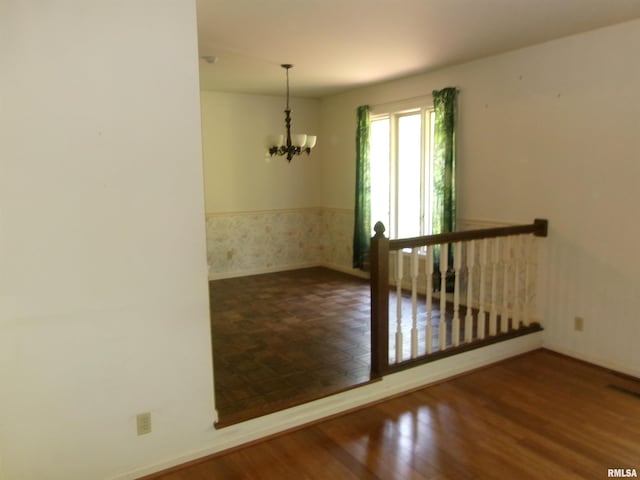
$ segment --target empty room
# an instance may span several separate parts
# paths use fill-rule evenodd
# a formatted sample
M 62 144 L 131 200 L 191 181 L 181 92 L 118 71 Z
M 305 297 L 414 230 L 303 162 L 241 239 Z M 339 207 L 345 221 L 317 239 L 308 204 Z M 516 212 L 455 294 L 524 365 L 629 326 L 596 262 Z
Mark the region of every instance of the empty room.
M 114 2 L 7 0 L 0 5 L 1 118 L 0 181 L 0 480 L 95 480 L 239 478 L 602 478 L 635 475 L 640 469 L 640 339 L 636 210 L 639 172 L 640 3 L 626 0 L 367 1 L 141 0 Z M 281 378 L 264 377 L 284 367 Z

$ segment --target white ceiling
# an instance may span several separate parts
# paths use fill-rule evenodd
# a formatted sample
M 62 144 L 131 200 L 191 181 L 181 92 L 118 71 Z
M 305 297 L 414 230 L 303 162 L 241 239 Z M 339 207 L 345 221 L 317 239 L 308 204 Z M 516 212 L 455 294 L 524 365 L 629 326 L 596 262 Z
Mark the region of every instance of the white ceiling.
M 292 96 L 318 97 L 364 85 L 401 77 L 512 50 L 640 17 L 640 0 L 197 0 L 200 57 L 217 57 L 215 64 L 200 60 L 201 89 L 266 94 L 283 94 L 286 74 L 279 64 L 294 63 L 290 76 Z

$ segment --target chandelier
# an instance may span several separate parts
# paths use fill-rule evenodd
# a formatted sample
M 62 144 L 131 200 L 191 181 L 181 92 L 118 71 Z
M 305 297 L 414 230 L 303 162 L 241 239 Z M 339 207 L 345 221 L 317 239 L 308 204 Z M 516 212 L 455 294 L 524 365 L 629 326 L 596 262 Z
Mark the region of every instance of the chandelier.
M 291 112 L 289 104 L 289 69 L 294 66 L 290 64 L 283 64 L 280 66 L 286 70 L 286 104 L 285 115 L 286 135 L 282 134 L 270 136 L 269 140 L 268 149 L 270 156 L 277 155 L 282 156 L 286 155 L 288 161 L 290 162 L 294 155 L 299 155 L 303 152 L 310 154 L 311 150 L 316 144 L 317 137 L 313 135 L 301 134 L 291 134 Z

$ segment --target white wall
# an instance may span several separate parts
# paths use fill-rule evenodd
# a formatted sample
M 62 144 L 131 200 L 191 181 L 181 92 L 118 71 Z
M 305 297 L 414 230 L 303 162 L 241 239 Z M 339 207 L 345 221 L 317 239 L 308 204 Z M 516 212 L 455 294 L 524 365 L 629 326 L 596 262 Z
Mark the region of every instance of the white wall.
M 305 154 L 295 158 L 289 163 L 285 157 L 266 157 L 266 138 L 271 134 L 284 133 L 284 96 L 262 96 L 203 91 L 201 95 L 203 144 L 206 202 L 206 213 L 257 211 L 314 207 L 320 206 L 318 175 L 322 157 L 322 139 L 309 157 Z M 291 98 L 292 133 L 317 134 L 320 126 L 319 111 L 320 100 L 297 98 Z
M 355 132 L 355 108 L 363 103 L 372 105 L 429 94 L 432 90 L 448 86 L 459 86 L 458 161 L 459 217 L 464 218 L 527 223 L 537 216 L 550 219 L 551 234 L 545 244 L 549 262 L 543 272 L 540 312 L 545 323 L 545 344 L 551 348 L 640 376 L 639 328 L 635 313 L 640 309 L 639 287 L 640 259 L 636 246 L 640 228 L 635 216 L 640 195 L 637 184 L 640 173 L 640 103 L 637 98 L 640 81 L 640 64 L 634 60 L 640 40 L 640 20 L 497 56 L 323 99 L 321 137 L 328 139 L 323 162 L 323 198 L 326 205 L 346 208 L 353 203 Z M 573 318 L 578 315 L 585 318 L 585 332 L 573 332 Z
M 214 413 L 205 247 L 195 2 L 173 0 L 110 2 L 9 0 L 0 5 L 0 470 L 2 480 L 104 479 L 199 448 L 213 433 Z M 135 414 L 147 411 L 152 413 L 153 434 L 136 437 Z

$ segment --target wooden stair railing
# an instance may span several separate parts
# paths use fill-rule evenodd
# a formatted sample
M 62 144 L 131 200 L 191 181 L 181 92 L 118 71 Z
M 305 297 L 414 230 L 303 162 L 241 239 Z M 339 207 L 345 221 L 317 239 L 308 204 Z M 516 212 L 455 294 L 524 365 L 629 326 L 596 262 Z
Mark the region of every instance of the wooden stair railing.
M 535 297 L 535 271 L 537 266 L 533 237 L 547 237 L 548 220 L 536 219 L 532 224 L 473 230 L 419 237 L 390 240 L 384 236 L 385 226 L 379 221 L 375 226 L 370 249 L 371 289 L 371 379 L 390 373 L 482 346 L 540 330 L 539 323 L 532 321 L 530 308 Z M 389 314 L 390 297 L 394 298 L 396 310 L 395 332 L 391 346 Z M 405 310 L 411 321 L 405 328 Z M 433 265 L 439 251 L 439 265 Z M 439 307 L 434 306 L 434 300 L 439 300 Z M 409 341 L 405 342 L 405 333 L 409 334 Z M 418 297 L 425 302 L 419 305 Z

